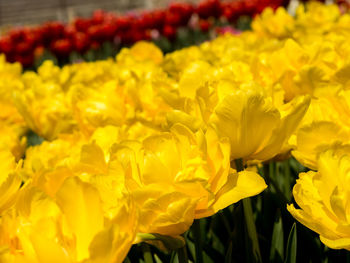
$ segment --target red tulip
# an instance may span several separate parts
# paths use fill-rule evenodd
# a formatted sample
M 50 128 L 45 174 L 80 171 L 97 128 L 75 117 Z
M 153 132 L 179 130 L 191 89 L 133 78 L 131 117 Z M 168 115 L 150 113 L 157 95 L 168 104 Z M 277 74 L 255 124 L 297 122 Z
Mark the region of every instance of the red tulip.
M 92 24 L 97 25 L 99 25 L 103 23 L 104 22 L 104 18 L 106 14 L 103 10 L 99 9 L 100 10 L 95 10 L 93 13 L 91 20 Z
M 10 54 L 13 50 L 13 43 L 10 38 L 9 36 L 5 36 L 0 39 L 0 53 Z
M 211 26 L 211 23 L 207 20 L 200 20 L 199 22 L 199 26 L 202 32 L 208 32 Z
M 117 29 L 115 24 L 109 23 L 103 23 L 100 28 L 101 32 L 101 36 L 104 40 L 108 40 L 111 41 L 114 37 Z
M 206 19 L 210 17 L 219 17 L 221 14 L 221 4 L 219 0 L 206 0 L 201 2 L 200 2 L 197 7 L 196 11 L 201 18 Z
M 172 27 L 174 26 L 169 25 L 165 25 L 163 28 L 162 33 L 165 37 L 171 40 L 173 40 L 176 36 L 176 28 Z
M 164 20 L 166 12 L 163 10 L 154 10 L 154 11 L 150 13 L 152 17 L 153 21 L 153 27 L 151 28 L 160 29 L 162 28 L 164 24 Z
M 73 43 L 74 49 L 80 53 L 82 53 L 86 51 L 90 45 L 90 40 L 87 34 L 86 34 L 82 32 L 78 32 L 74 35 L 73 39 Z
M 59 39 L 52 42 L 50 47 L 52 52 L 58 56 L 65 57 L 69 55 L 71 53 L 72 49 L 72 44 L 70 40 L 68 39 Z
M 15 52 L 18 54 L 22 55 L 32 53 L 34 47 L 32 43 L 24 41 L 23 42 L 17 43 L 15 46 Z
M 97 41 L 101 40 L 103 38 L 103 34 L 102 30 L 101 25 L 93 25 L 88 28 L 87 33 L 90 38 L 91 39 Z
M 86 33 L 91 24 L 90 20 L 82 18 L 77 18 L 73 23 L 75 28 L 76 28 L 77 31 L 84 32 Z
M 164 21 L 166 25 L 170 25 L 175 27 L 181 25 L 182 23 L 181 19 L 182 19 L 181 15 L 177 13 L 173 12 L 171 12 L 170 10 L 166 12 L 165 17 L 165 21 Z
M 33 65 L 34 59 L 33 54 L 21 55 L 17 54 L 16 56 L 15 54 L 14 60 L 21 63 L 23 66 L 24 67 L 29 67 Z

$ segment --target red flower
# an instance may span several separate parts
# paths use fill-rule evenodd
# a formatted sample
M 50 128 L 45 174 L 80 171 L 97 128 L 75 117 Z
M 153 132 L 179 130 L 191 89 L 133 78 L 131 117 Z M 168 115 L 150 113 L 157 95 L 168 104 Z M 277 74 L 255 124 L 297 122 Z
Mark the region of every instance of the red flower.
M 16 56 L 15 54 L 14 60 L 21 63 L 23 66 L 24 67 L 29 67 L 33 65 L 34 59 L 33 54 L 22 55 L 18 54 Z
M 175 39 L 176 35 L 176 28 L 173 28 L 175 27 L 169 25 L 165 25 L 162 30 L 162 34 L 167 38 L 171 40 Z
M 169 10 L 168 10 L 165 15 L 165 21 L 164 21 L 166 25 L 176 26 L 175 27 L 182 25 L 182 18 L 180 14 L 178 13 L 172 12 Z
M 103 39 L 103 34 L 102 30 L 101 25 L 93 25 L 88 28 L 87 33 L 90 38 L 91 39 L 95 41 L 98 41 Z
M 167 11 L 161 10 L 155 10 L 152 12 L 150 12 L 150 14 L 152 18 L 152 27 L 150 28 L 160 29 L 162 28 L 164 24 L 164 20 L 166 12 Z
M 199 26 L 201 30 L 201 31 L 206 32 L 208 32 L 211 26 L 211 23 L 207 20 L 200 20 L 199 22 Z
M 112 41 L 115 35 L 117 28 L 115 24 L 109 23 L 105 23 L 100 26 L 101 33 L 101 37 L 105 40 L 107 40 Z
M 62 57 L 66 57 L 71 53 L 72 49 L 72 44 L 70 40 L 68 39 L 59 39 L 52 42 L 50 47 L 52 52 L 58 56 Z
M 99 25 L 103 23 L 104 22 L 104 18 L 106 14 L 106 12 L 103 12 L 105 11 L 99 9 L 94 11 L 92 16 L 91 21 L 93 25 Z
M 64 37 L 64 34 L 65 28 L 63 24 L 59 22 L 48 22 L 44 24 L 42 28 L 43 38 L 43 40 L 47 46 L 48 43 L 51 43 L 52 40 L 60 39 Z
M 200 2 L 197 7 L 196 11 L 200 18 L 206 19 L 210 17 L 219 17 L 221 14 L 221 4 L 219 0 L 206 0 L 201 2 Z
M 90 40 L 87 34 L 86 34 L 82 32 L 78 32 L 74 35 L 73 39 L 73 43 L 74 49 L 80 53 L 82 53 L 86 51 L 90 45 Z
M 130 28 L 131 23 L 129 18 L 125 16 L 121 16 L 123 17 L 117 17 L 115 23 L 116 23 L 116 27 L 118 31 L 126 30 Z
M 0 39 L 0 53 L 10 54 L 13 50 L 13 43 L 10 38 L 9 36 L 5 36 Z
M 73 23 L 75 28 L 76 28 L 77 31 L 84 32 L 86 33 L 91 24 L 90 20 L 89 19 L 81 18 L 77 18 Z
M 194 9 L 192 5 L 187 3 L 175 3 L 177 2 L 170 4 L 169 8 L 169 12 L 174 14 L 178 14 L 181 18 L 180 22 L 178 23 L 181 25 L 186 25 L 188 22 L 194 11 Z
M 25 41 L 18 43 L 15 45 L 15 52 L 18 54 L 22 55 L 32 53 L 34 47 L 32 43 Z

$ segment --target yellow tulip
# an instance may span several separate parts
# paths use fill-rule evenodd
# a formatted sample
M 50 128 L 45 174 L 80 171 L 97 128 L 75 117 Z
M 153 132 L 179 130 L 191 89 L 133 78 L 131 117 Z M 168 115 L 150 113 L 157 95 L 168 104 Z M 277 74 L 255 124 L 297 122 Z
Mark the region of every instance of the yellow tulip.
M 98 127 L 102 127 L 108 125 L 120 126 L 126 122 L 126 119 L 134 116 L 128 116 L 127 99 L 123 91 L 119 91 L 116 81 L 111 81 L 105 83 L 97 89 L 90 88 L 83 86 L 77 86 L 72 90 L 70 95 L 72 98 L 72 111 L 74 112 L 74 116 L 83 132 L 90 135 Z
M 163 60 L 163 54 L 161 50 L 155 45 L 152 43 L 144 41 L 140 41 L 135 44 L 129 49 L 126 48 L 122 49 L 120 54 L 118 54 L 117 59 L 118 62 L 126 63 L 130 62 L 129 63 L 133 64 L 132 60 L 140 61 L 145 62 L 149 61 L 154 63 L 156 64 L 160 64 Z
M 27 145 L 27 140 L 24 134 L 25 129 L 22 125 L 14 124 L 9 124 L 5 122 L 0 121 L 0 151 L 11 151 L 11 152 L 15 157 L 17 161 L 21 158 L 22 158 L 25 151 L 25 149 Z
M 12 154 L 8 151 L 0 150 L 0 215 L 7 209 L 14 204 L 14 202 L 17 197 L 22 181 L 18 173 L 19 170 L 23 162 L 15 163 L 15 159 Z
M 293 204 L 287 206 L 289 212 L 300 222 L 312 230 L 318 233 L 322 242 L 329 247 L 335 249 L 345 249 L 350 250 L 349 221 L 350 216 L 348 207 L 349 199 L 348 193 L 350 164 L 350 147 L 333 150 L 329 150 L 320 154 L 317 164 L 318 172 L 311 171 L 306 173 L 301 173 L 297 182 L 293 189 L 293 195 L 300 209 L 295 208 Z
M 12 262 L 44 263 L 49 262 L 64 262 L 68 263 L 81 262 L 122 262 L 131 246 L 135 237 L 137 222 L 137 215 L 130 200 L 125 200 L 114 205 L 119 207 L 118 211 L 112 219 L 105 219 L 103 215 L 100 196 L 98 191 L 93 185 L 83 182 L 76 177 L 67 179 L 57 193 L 56 198 L 51 198 L 36 188 L 28 184 L 21 190 L 19 198 L 16 204 L 16 209 L 5 214 L 0 220 L 0 259 L 8 259 Z
M 39 135 L 49 140 L 55 139 L 60 133 L 65 133 L 70 132 L 75 128 L 76 124 L 72 117 L 68 99 L 59 84 L 50 80 L 46 82 L 37 75 L 31 72 L 28 72 L 23 75 L 24 90 L 16 90 L 14 96 L 14 101 L 17 108 L 23 117 L 29 127 Z
M 126 176 L 126 185 L 130 190 L 140 211 L 140 221 L 146 221 L 140 224 L 140 231 L 146 233 L 154 232 L 165 235 L 178 235 L 184 232 L 192 223 L 193 219 L 209 216 L 226 207 L 244 198 L 258 194 L 267 187 L 264 181 L 257 173 L 245 171 L 238 173 L 230 168 L 230 145 L 227 138 L 219 139 L 214 131 L 209 127 L 205 134 L 201 131 L 194 133 L 185 126 L 178 124 L 171 128 L 171 132 L 147 137 L 142 143 L 136 142 L 124 142 L 119 145 L 115 145 L 111 158 L 117 161 L 124 168 Z
M 327 148 L 349 144 L 350 140 L 350 124 L 349 120 L 350 112 L 350 103 L 349 98 L 350 91 L 346 90 L 342 90 L 336 94 L 331 94 L 326 97 L 321 97 L 316 99 L 312 99 L 310 107 L 305 117 L 295 135 L 290 142 L 294 147 L 292 153 L 295 158 L 304 165 L 312 169 L 316 169 L 318 155 Z
M 210 122 L 220 136 L 229 138 L 231 146 L 231 159 L 243 159 L 248 160 L 252 159 L 261 160 L 267 160 L 280 153 L 281 149 L 292 134 L 303 117 L 309 105 L 310 99 L 306 97 L 301 98 L 284 105 L 279 109 L 274 106 L 271 100 L 254 91 L 243 91 L 239 90 L 227 95 L 217 106 Z
M 252 28 L 257 34 L 277 37 L 286 37 L 290 35 L 294 28 L 293 29 L 295 23 L 292 17 L 285 9 L 280 7 L 274 12 L 272 8 L 266 8 L 252 23 Z
M 203 56 L 202 52 L 200 50 L 197 46 L 192 46 L 190 47 L 175 51 L 166 55 L 162 64 L 162 68 L 172 77 L 177 80 L 179 79 L 180 75 L 186 66 L 193 62 L 193 61 L 201 59 Z

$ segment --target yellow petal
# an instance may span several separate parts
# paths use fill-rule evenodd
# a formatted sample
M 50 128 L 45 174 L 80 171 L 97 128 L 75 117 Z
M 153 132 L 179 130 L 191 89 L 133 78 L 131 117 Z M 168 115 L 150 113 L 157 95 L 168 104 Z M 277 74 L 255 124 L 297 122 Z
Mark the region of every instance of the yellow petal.
M 232 204 L 237 202 L 242 199 L 256 195 L 262 192 L 267 186 L 263 178 L 258 174 L 254 172 L 248 171 L 243 171 L 238 173 L 231 173 L 228 177 L 226 184 L 222 187 L 216 195 L 214 204 L 206 211 L 196 211 L 196 218 L 200 218 L 210 216 L 220 210 Z
M 77 260 L 79 261 L 89 256 L 88 248 L 92 240 L 97 233 L 102 230 L 104 221 L 103 216 L 100 198 L 97 190 L 93 186 L 83 182 L 76 177 L 72 177 L 65 180 L 61 188 L 57 193 L 57 203 L 61 208 L 67 220 L 69 226 L 76 239 Z

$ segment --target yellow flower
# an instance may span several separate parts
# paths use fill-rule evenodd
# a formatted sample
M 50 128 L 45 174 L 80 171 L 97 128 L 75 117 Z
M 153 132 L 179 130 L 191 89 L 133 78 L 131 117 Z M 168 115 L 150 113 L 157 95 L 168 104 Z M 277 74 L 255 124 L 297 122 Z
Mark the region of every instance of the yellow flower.
M 72 167 L 73 164 L 77 162 L 80 156 L 80 149 L 83 144 L 88 142 L 88 139 L 84 137 L 81 133 L 74 133 L 69 135 L 61 135 L 58 139 L 51 141 L 43 141 L 40 145 L 36 145 L 28 148 L 26 152 L 26 158 L 24 164 L 24 168 L 25 172 L 29 174 L 34 173 L 39 173 L 45 170 L 51 171 L 59 167 Z
M 6 258 L 13 262 L 37 262 L 41 263 L 52 262 L 64 262 L 68 263 L 79 262 L 122 262 L 134 240 L 137 222 L 136 212 L 129 200 L 114 204 L 120 208 L 113 219 L 105 219 L 102 210 L 102 204 L 99 193 L 93 185 L 81 181 L 76 177 L 66 179 L 54 198 L 51 198 L 36 188 L 28 184 L 21 190 L 19 199 L 16 204 L 16 210 L 10 211 L 0 218 L 0 248 L 0 259 Z
M 144 41 L 140 41 L 135 44 L 129 49 L 126 48 L 122 49 L 120 54 L 118 54 L 117 59 L 118 62 L 135 64 L 132 60 L 133 60 L 145 62 L 149 61 L 152 62 L 156 64 L 160 64 L 163 60 L 163 54 L 162 52 L 157 46 L 152 43 Z
M 5 122 L 0 121 L 0 151 L 11 151 L 11 152 L 15 157 L 17 161 L 21 158 L 22 158 L 25 151 L 26 146 L 27 142 L 26 138 L 24 135 L 25 128 L 21 125 L 13 124 L 9 124 Z
M 15 159 L 12 154 L 8 151 L 0 150 L 0 218 L 3 211 L 10 207 L 14 202 L 18 194 L 18 191 L 21 185 L 22 181 L 19 175 L 18 176 L 18 171 L 22 164 L 22 161 L 17 164 L 15 163 Z
M 312 171 L 300 174 L 296 184 L 293 189 L 293 194 L 297 204 L 299 205 L 300 209 L 295 208 L 293 204 L 287 206 L 288 210 L 298 221 L 319 234 L 322 242 L 329 247 L 335 249 L 345 249 L 350 250 L 350 245 L 349 222 L 350 218 L 349 207 L 349 195 L 350 151 L 350 147 L 335 150 L 331 150 L 321 153 L 317 163 L 318 171 L 314 172 Z
M 146 138 L 142 143 L 136 142 L 124 142 L 114 148 L 113 158 L 119 162 L 125 169 L 127 178 L 126 183 L 131 192 L 140 211 L 140 231 L 146 233 L 154 232 L 165 235 L 179 235 L 188 229 L 194 219 L 209 216 L 226 207 L 244 198 L 260 193 L 266 186 L 264 181 L 257 173 L 245 171 L 238 173 L 230 168 L 230 145 L 227 138 L 219 139 L 214 131 L 210 127 L 205 134 L 201 131 L 195 134 L 183 125 L 178 124 L 171 128 L 171 133 L 164 133 Z
M 284 8 L 280 7 L 274 12 L 272 8 L 267 8 L 258 16 L 253 20 L 252 25 L 253 30 L 258 34 L 262 35 L 271 36 L 278 38 L 279 37 L 286 37 L 290 35 L 293 29 L 294 25 L 294 19 L 288 13 Z
M 7 147 L 10 148 L 14 155 L 16 156 L 17 160 L 22 157 L 24 148 L 26 142 L 20 138 L 27 130 L 25 122 L 23 118 L 20 114 L 15 106 L 13 99 L 13 93 L 16 89 L 20 89 L 22 85 L 21 78 L 21 73 L 22 69 L 20 63 L 7 63 L 4 55 L 0 54 L 0 125 L 0 132 L 1 136 L 0 143 L 0 149 Z
M 220 137 L 225 137 L 229 138 L 231 146 L 231 159 L 246 159 L 267 160 L 280 153 L 281 149 L 292 134 L 301 120 L 307 109 L 310 101 L 308 97 L 303 97 L 284 105 L 279 109 L 274 106 L 270 98 L 262 96 L 261 94 L 254 91 L 245 91 L 239 90 L 226 95 L 216 108 L 215 112 L 210 121 Z
M 206 84 L 209 80 L 213 78 L 213 77 L 210 73 L 215 69 L 211 67 L 209 63 L 199 60 L 188 65 L 183 71 L 180 77 L 179 84 L 179 90 L 180 96 L 187 97 L 191 98 L 191 99 L 195 98 L 196 92 L 200 87 Z
M 184 68 L 185 68 L 191 63 L 196 60 L 200 59 L 204 56 L 200 50 L 197 46 L 190 46 L 190 47 L 175 51 L 166 55 L 162 64 L 162 68 L 172 77 L 177 80 L 178 80 Z
M 164 235 L 176 236 L 181 234 L 188 230 L 193 223 L 196 204 L 198 200 L 186 194 L 180 192 L 169 184 L 156 183 L 154 184 L 149 184 L 133 191 L 132 195 L 138 207 L 140 220 L 138 232 L 145 233 L 156 233 Z
M 296 15 L 297 17 L 296 22 L 296 26 L 300 27 L 301 29 L 306 31 L 305 34 L 318 34 L 320 35 L 330 30 L 332 26 L 340 16 L 340 10 L 338 6 L 334 4 L 330 5 L 325 5 L 316 1 L 310 1 L 306 6 L 300 5 L 296 11 Z
M 97 127 L 102 127 L 108 125 L 122 126 L 129 116 L 127 106 L 128 104 L 126 96 L 122 91 L 118 90 L 118 85 L 114 80 L 103 84 L 98 89 L 82 86 L 76 86 L 71 92 L 70 96 L 72 96 L 72 105 L 74 116 L 83 132 L 90 135 Z
M 330 94 L 326 97 L 321 97 L 316 99 L 312 99 L 309 109 L 305 116 L 305 117 L 295 135 L 290 142 L 294 147 L 292 153 L 295 158 L 304 165 L 312 169 L 316 169 L 318 156 L 321 152 L 330 147 L 340 145 L 349 144 L 350 140 L 350 123 L 349 119 L 350 115 L 350 101 L 349 99 L 350 91 L 346 90 L 343 90 L 334 95 Z
M 27 72 L 22 77 L 25 89 L 21 90 L 16 90 L 14 96 L 14 101 L 17 108 L 23 117 L 29 127 L 39 135 L 49 140 L 53 140 L 61 133 L 71 132 L 75 128 L 76 124 L 72 117 L 68 99 L 62 89 L 59 83 L 54 82 L 50 79 L 46 81 L 39 76 L 32 72 Z

